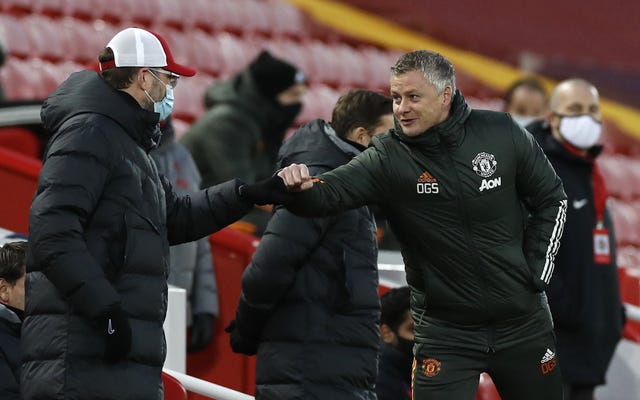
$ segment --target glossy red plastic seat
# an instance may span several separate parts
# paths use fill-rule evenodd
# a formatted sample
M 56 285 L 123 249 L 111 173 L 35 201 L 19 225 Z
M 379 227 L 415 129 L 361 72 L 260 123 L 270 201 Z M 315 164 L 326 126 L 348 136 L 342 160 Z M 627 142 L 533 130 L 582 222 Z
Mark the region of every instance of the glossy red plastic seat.
M 164 400 L 187 400 L 188 396 L 187 392 L 183 385 L 175 378 L 167 373 L 163 372 L 162 374 L 162 378 L 164 389 Z

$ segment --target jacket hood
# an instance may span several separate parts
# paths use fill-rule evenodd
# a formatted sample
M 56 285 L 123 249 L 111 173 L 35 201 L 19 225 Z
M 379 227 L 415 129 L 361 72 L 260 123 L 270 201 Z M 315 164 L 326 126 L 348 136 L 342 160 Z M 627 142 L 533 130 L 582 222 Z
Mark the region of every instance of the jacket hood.
M 395 128 L 392 130 L 392 134 L 399 138 L 403 142 L 408 144 L 431 147 L 437 146 L 441 143 L 448 147 L 458 147 L 464 137 L 464 123 L 471 113 L 471 109 L 467 104 L 461 92 L 456 90 L 452 103 L 448 118 L 444 121 L 430 128 L 418 136 L 410 137 L 405 135 L 397 119 L 394 119 Z
M 589 149 L 587 158 L 579 155 L 575 154 L 570 151 L 560 142 L 553 136 L 550 125 L 547 120 L 540 120 L 527 125 L 526 128 L 534 137 L 546 154 L 553 155 L 564 158 L 573 162 L 580 163 L 587 163 L 591 164 L 601 153 L 603 149 L 603 145 L 595 145 Z
M 86 70 L 71 74 L 69 78 L 58 87 L 44 102 L 42 107 L 41 116 L 45 129 L 51 132 L 55 132 L 68 120 L 77 115 L 85 113 L 95 113 L 103 115 L 115 121 L 137 142 L 147 150 L 155 145 L 159 138 L 159 130 L 158 126 L 159 114 L 143 109 L 135 99 L 127 93 L 113 88 L 107 84 L 97 72 Z
M 333 169 L 346 163 L 361 152 L 356 147 L 344 141 L 338 137 L 334 129 L 325 121 L 320 119 L 316 119 L 300 127 L 282 146 L 279 152 L 278 159 L 278 168 L 282 168 L 293 163 L 304 163 L 311 169 L 324 171 Z

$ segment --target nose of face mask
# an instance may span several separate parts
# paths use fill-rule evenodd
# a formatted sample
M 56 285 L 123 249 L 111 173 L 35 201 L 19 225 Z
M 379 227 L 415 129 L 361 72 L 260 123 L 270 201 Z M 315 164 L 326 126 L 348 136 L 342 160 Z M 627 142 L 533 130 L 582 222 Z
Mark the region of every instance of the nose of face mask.
M 560 123 L 559 130 L 562 136 L 572 145 L 581 149 L 587 149 L 595 145 L 599 139 L 602 131 L 602 124 L 589 115 L 580 115 L 578 116 L 563 116 Z

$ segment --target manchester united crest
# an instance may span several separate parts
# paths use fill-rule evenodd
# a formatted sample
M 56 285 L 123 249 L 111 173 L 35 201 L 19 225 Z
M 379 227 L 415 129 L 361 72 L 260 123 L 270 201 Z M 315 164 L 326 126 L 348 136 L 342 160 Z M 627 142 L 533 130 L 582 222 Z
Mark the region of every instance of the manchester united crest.
M 495 173 L 497 166 L 497 162 L 494 155 L 485 152 L 481 152 L 474 158 L 472 162 L 473 170 L 480 176 L 484 178 L 488 178 Z
M 441 362 L 434 358 L 427 358 L 422 361 L 422 369 L 426 377 L 432 377 L 438 375 L 441 370 Z

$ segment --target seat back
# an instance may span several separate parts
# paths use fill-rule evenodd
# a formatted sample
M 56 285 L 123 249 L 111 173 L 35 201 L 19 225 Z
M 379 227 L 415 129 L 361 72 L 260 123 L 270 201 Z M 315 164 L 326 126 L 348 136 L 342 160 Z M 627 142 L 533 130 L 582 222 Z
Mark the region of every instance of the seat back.
M 187 392 L 183 385 L 175 378 L 167 373 L 163 372 L 162 377 L 164 388 L 164 400 L 187 400 L 188 396 Z

